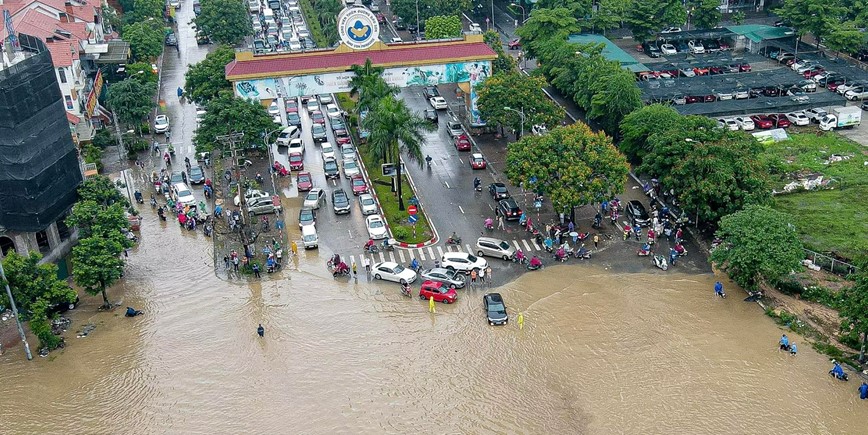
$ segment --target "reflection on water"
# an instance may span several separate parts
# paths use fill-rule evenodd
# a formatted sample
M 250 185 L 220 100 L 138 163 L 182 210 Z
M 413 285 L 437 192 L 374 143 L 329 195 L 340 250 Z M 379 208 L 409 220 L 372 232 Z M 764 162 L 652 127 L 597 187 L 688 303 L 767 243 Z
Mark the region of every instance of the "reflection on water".
M 806 346 L 795 359 L 774 349 L 780 331 L 754 306 L 734 296 L 724 301 L 713 297 L 713 276 L 612 274 L 580 264 L 549 268 L 500 287 L 514 319 L 518 311 L 525 313 L 525 326 L 489 327 L 484 320 L 480 290 L 463 290 L 458 304 L 438 307 L 436 315 L 427 314 L 427 303 L 400 296 L 398 285 L 331 280 L 315 253 L 306 253 L 279 280 L 250 283 L 225 282 L 213 277 L 210 241 L 165 223 L 144 225 L 143 242 L 132 255 L 126 282 L 111 293 L 113 300 L 143 309 L 147 315 L 128 320 L 121 311 L 96 313 L 99 298 L 91 298 L 74 314 L 74 330 L 91 321 L 99 326 L 87 339 L 73 338 L 66 350 L 27 364 L 17 347 L 0 358 L 5 387 L 0 402 L 0 433 L 62 432 L 73 429 L 81 433 L 226 433 L 274 431 L 278 433 L 458 433 L 861 433 L 868 418 L 868 409 L 854 393 L 858 383 L 841 384 L 825 376 L 829 363 Z M 266 326 L 265 340 L 254 333 L 258 322 Z

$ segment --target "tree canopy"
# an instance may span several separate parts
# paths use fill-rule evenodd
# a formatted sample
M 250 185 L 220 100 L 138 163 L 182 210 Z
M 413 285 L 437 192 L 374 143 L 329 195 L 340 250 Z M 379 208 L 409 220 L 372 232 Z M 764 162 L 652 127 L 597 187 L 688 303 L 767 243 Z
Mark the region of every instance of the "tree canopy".
M 619 123 L 626 115 L 643 106 L 641 92 L 637 86 L 633 75 L 630 71 L 620 68 L 616 74 L 601 76 L 598 80 L 601 86 L 599 91 L 591 97 L 591 108 L 588 114 L 589 118 L 598 120 L 606 131 L 617 136 Z
M 481 115 L 487 122 L 507 127 L 516 131 L 520 131 L 521 125 L 521 114 L 514 112 L 523 110 L 525 117 L 524 125 L 525 131 L 529 131 L 532 125 L 540 124 L 551 128 L 559 124 L 564 117 L 564 110 L 549 99 L 541 89 L 547 85 L 543 77 L 526 77 L 516 72 L 498 74 L 488 78 L 477 90 L 479 97 L 477 104 Z
M 538 8 L 533 10 L 529 19 L 515 31 L 522 38 L 522 48 L 526 56 L 543 60 L 541 53 L 554 41 L 565 40 L 568 35 L 579 32 L 581 28 L 569 9 L 561 7 L 552 9 Z
M 507 151 L 506 176 L 513 185 L 522 185 L 528 189 L 544 193 L 551 199 L 556 211 L 570 212 L 572 208 L 596 202 L 623 191 L 629 169 L 625 158 L 615 147 L 609 137 L 602 133 L 594 133 L 585 124 L 578 123 L 565 127 L 558 127 L 543 136 L 528 135 L 509 145 Z
M 74 265 L 73 274 L 75 282 L 91 295 L 102 295 L 105 307 L 111 307 L 105 290 L 122 277 L 124 264 L 121 254 L 125 247 L 119 240 L 94 237 L 89 237 L 79 241 L 72 251 L 72 257 Z
M 855 284 L 851 287 L 844 289 L 841 294 L 842 298 L 839 307 L 839 314 L 845 320 L 842 324 L 842 332 L 857 339 L 860 334 L 862 338 L 859 357 L 859 362 L 865 362 L 865 357 L 866 343 L 868 343 L 868 272 L 863 264 L 862 271 L 854 277 Z
M 253 29 L 248 13 L 246 4 L 237 0 L 204 0 L 201 5 L 201 14 L 194 19 L 197 28 L 203 31 L 214 41 L 218 43 L 232 46 L 238 44 L 247 36 L 253 35 Z
M 153 107 L 153 97 L 157 91 L 155 83 L 128 78 L 108 86 L 107 95 L 107 103 L 109 107 L 118 117 L 120 121 L 128 124 L 139 123 L 143 118 L 149 114 Z
M 795 231 L 789 224 L 789 216 L 764 206 L 751 205 L 742 210 L 723 217 L 716 235 L 723 240 L 723 244 L 713 251 L 710 260 L 716 266 L 726 271 L 735 282 L 747 289 L 754 290 L 762 282 L 774 283 L 783 276 L 798 268 L 804 256 L 801 243 Z
M 185 75 L 185 89 L 189 97 L 198 103 L 202 104 L 206 103 L 217 96 L 222 91 L 232 91 L 231 83 L 225 79 L 225 66 L 234 59 L 235 53 L 233 47 L 222 45 L 206 55 L 205 59 L 198 63 L 189 67 Z
M 625 116 L 620 125 L 621 131 L 621 140 L 618 145 L 620 150 L 633 162 L 641 163 L 646 154 L 652 150 L 648 143 L 648 138 L 657 133 L 661 133 L 675 127 L 684 117 L 669 105 L 653 104 L 641 108 Z
M 516 60 L 511 56 L 505 53 L 500 36 L 495 30 L 489 30 L 483 33 L 483 38 L 487 45 L 493 49 L 497 54 L 497 58 L 492 63 L 493 74 L 495 74 L 514 71 L 516 66 Z
M 430 18 L 436 16 L 459 16 L 464 11 L 471 10 L 470 0 L 426 0 L 426 1 L 418 3 L 419 23 L 425 22 Z M 417 4 L 416 0 L 393 0 L 390 4 L 390 8 L 393 14 L 398 16 L 406 23 L 416 23 Z
M 818 45 L 835 27 L 847 13 L 847 8 L 843 6 L 841 0 L 784 0 L 780 8 L 776 9 L 775 13 L 796 30 L 800 38 L 808 32 L 814 36 Z
M 681 0 L 662 0 L 660 1 L 633 1 L 624 18 L 624 20 L 632 32 L 634 39 L 639 42 L 645 42 L 666 26 L 679 26 L 686 22 L 687 13 Z
M 221 93 L 207 104 L 207 112 L 194 137 L 194 141 L 198 152 L 211 151 L 215 149 L 228 149 L 229 145 L 217 141 L 216 137 L 236 133 L 245 133 L 243 137 L 237 141 L 238 145 L 245 148 L 264 148 L 265 144 L 261 138 L 261 134 L 275 129 L 276 127 L 266 109 L 257 101 L 253 101 L 236 97 L 230 91 Z
M 690 21 L 695 29 L 710 29 L 716 27 L 720 22 L 722 16 L 719 8 L 721 4 L 719 0 L 690 0 L 687 4 L 688 11 L 690 12 L 691 17 Z
M 123 26 L 123 39 L 129 42 L 133 58 L 139 61 L 150 61 L 156 59 L 163 51 L 164 38 L 162 28 L 162 22 L 155 19 L 150 19 Z
M 435 16 L 428 18 L 425 22 L 425 38 L 429 40 L 456 38 L 461 36 L 462 32 L 462 24 L 461 20 L 458 16 L 452 15 L 454 16 Z

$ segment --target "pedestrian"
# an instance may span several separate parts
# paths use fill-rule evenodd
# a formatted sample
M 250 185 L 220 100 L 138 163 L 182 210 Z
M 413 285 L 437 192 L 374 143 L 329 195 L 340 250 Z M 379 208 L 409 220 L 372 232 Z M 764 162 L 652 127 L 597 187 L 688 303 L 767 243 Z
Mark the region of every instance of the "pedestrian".
M 256 278 L 261 278 L 259 265 L 256 263 L 254 263 L 252 267 L 252 269 Z
M 678 255 L 674 248 L 670 248 L 670 256 L 669 254 L 670 260 L 670 265 L 675 265 L 676 261 Z
M 357 274 L 357 264 L 354 258 L 352 261 L 352 271 L 354 276 L 358 275 Z
M 501 230 L 505 230 L 505 228 L 504 219 L 502 215 L 498 214 L 497 218 L 498 222 L 498 229 Z
M 471 275 L 471 287 L 475 287 L 477 279 L 478 274 L 475 268 L 471 272 L 470 277 Z
M 234 272 L 238 272 L 239 268 L 239 259 L 236 255 L 232 260 L 234 271 Z
M 864 382 L 861 385 L 858 390 L 860 395 L 859 397 L 863 400 L 868 399 L 868 383 Z
M 598 247 L 599 239 L 599 235 L 597 234 L 595 234 L 593 238 L 594 248 L 597 249 Z
M 797 352 L 797 347 L 796 343 L 792 343 L 790 346 L 790 352 L 791 356 L 796 356 Z
M 483 286 L 485 285 L 485 269 L 483 268 L 484 269 L 480 269 L 478 276 L 479 277 L 480 285 Z
M 675 234 L 675 242 L 676 244 L 680 244 L 683 240 L 683 231 L 681 227 L 678 227 L 678 228 Z
M 608 206 L 609 204 L 607 200 L 604 200 L 601 204 L 601 214 L 604 215 L 607 213 Z
M 569 221 L 568 226 L 568 232 L 570 233 L 574 232 L 574 223 L 571 221 Z M 574 241 L 575 243 L 575 240 Z
M 491 286 L 492 284 L 493 279 L 492 274 L 492 270 L 490 266 L 487 266 L 485 269 L 485 273 L 488 278 L 488 285 Z
M 714 288 L 716 296 L 723 298 L 725 295 L 723 288 L 723 286 L 721 282 L 717 281 L 715 284 Z
M 224 256 L 223 259 L 224 265 L 224 269 L 227 270 L 229 269 L 231 262 L 229 257 L 228 256 Z
M 370 272 L 371 270 L 370 258 L 366 257 L 364 259 L 364 265 L 366 272 Z
M 264 334 L 265 332 L 264 328 L 260 323 L 257 329 L 257 331 L 258 335 L 262 338 L 264 338 Z
M 779 341 L 779 349 L 782 350 L 789 350 L 790 345 L 789 340 L 789 339 L 786 334 L 785 335 L 784 333 Z
M 292 254 L 293 256 L 297 255 L 298 248 L 297 244 L 295 240 L 293 240 L 290 245 Z

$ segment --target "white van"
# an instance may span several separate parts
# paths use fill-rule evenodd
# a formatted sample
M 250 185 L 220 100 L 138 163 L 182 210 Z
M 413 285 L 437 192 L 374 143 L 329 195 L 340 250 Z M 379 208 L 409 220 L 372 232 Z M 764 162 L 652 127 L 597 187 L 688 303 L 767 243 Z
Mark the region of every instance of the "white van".
M 274 22 L 273 17 L 274 13 L 273 12 L 270 8 L 265 8 L 263 12 L 266 22 Z
M 303 245 L 305 249 L 311 249 L 318 248 L 318 236 L 316 230 L 315 225 L 304 225 L 302 228 Z
M 248 3 L 248 11 L 251 13 L 257 13 L 259 12 L 260 4 L 258 0 L 248 0 L 247 5 Z

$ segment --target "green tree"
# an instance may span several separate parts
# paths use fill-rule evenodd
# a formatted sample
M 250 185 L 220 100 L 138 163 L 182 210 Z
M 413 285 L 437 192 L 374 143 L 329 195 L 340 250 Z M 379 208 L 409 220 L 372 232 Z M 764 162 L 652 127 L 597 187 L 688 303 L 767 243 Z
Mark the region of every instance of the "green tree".
M 147 20 L 127 25 L 123 27 L 123 39 L 129 42 L 133 58 L 139 61 L 146 62 L 157 58 L 163 52 L 164 40 L 163 33 L 161 25 L 162 21 L 152 20 Z
M 576 18 L 572 14 L 570 10 L 565 8 L 556 8 L 554 9 L 534 9 L 525 24 L 518 28 L 516 32 L 522 39 L 522 48 L 527 58 L 543 58 L 539 55 L 555 41 L 565 40 L 568 35 L 578 33 L 581 29 Z
M 80 201 L 92 201 L 102 206 L 106 207 L 115 204 L 120 204 L 125 208 L 130 206 L 128 199 L 121 194 L 121 193 L 108 177 L 102 176 L 95 176 L 84 180 L 77 190 L 78 196 Z
M 588 114 L 589 118 L 598 120 L 609 134 L 616 136 L 620 122 L 626 115 L 643 106 L 641 98 L 641 92 L 632 73 L 627 70 L 620 69 L 617 74 L 605 76 L 605 87 L 591 98 L 591 109 Z
M 498 33 L 492 30 L 487 30 L 483 35 L 484 42 L 492 48 L 497 54 L 497 58 L 492 62 L 493 74 L 495 74 L 514 71 L 516 67 L 516 60 L 511 56 L 505 53 L 502 42 Z
M 684 155 L 691 151 L 695 143 L 711 142 L 719 139 L 715 120 L 702 116 L 684 116 L 671 128 L 656 132 L 650 132 L 645 147 L 647 151 L 638 170 L 655 178 L 660 178 L 669 173 Z
M 106 289 L 115 283 L 123 274 L 124 260 L 120 257 L 125 247 L 117 238 L 109 238 L 89 237 L 80 240 L 78 245 L 72 248 L 72 259 L 74 264 L 73 273 L 75 282 L 89 294 L 95 296 L 101 294 L 104 302 L 103 308 L 110 308 L 111 304 L 108 299 Z
M 434 126 L 410 110 L 404 100 L 400 100 L 389 94 L 378 101 L 363 121 L 363 127 L 371 132 L 367 144 L 369 150 L 379 163 L 398 162 L 402 151 L 413 161 L 417 161 L 421 168 L 423 162 L 421 147 L 424 141 L 424 132 L 435 130 Z M 397 182 L 397 190 L 399 210 L 405 210 L 402 194 L 402 182 Z M 397 164 L 396 180 L 402 180 L 401 165 Z
M 722 17 L 719 8 L 721 4 L 719 0 L 690 0 L 687 5 L 692 17 L 691 21 L 696 29 L 710 29 L 716 27 L 720 22 Z
M 398 89 L 392 86 L 388 85 L 382 77 L 384 71 L 384 67 L 374 67 L 369 57 L 363 65 L 353 65 L 349 68 L 355 75 L 349 80 L 350 90 L 350 95 L 359 99 L 355 109 L 359 113 L 373 106 L 384 97 L 391 95 L 397 95 Z
M 625 158 L 615 147 L 609 137 L 602 133 L 593 133 L 586 124 L 577 123 L 566 127 L 559 127 L 542 136 L 529 135 L 516 142 L 509 144 L 507 149 L 506 176 L 512 184 L 542 192 L 551 199 L 556 211 L 570 212 L 576 207 L 596 202 L 623 191 L 629 169 Z
M 665 0 L 661 1 L 633 1 L 624 19 L 633 34 L 634 39 L 639 42 L 645 42 L 665 26 L 674 25 L 678 26 L 686 21 L 686 11 L 682 4 L 681 0 Z
M 861 343 L 859 357 L 859 362 L 865 363 L 865 358 L 866 344 L 868 344 L 868 274 L 863 264 L 862 271 L 853 278 L 855 282 L 853 286 L 843 290 L 841 296 L 841 302 L 839 308 L 839 314 L 844 320 L 841 326 L 844 333 L 847 334 L 861 335 Z
M 160 0 L 133 0 L 131 9 L 124 8 L 125 12 L 124 17 L 124 21 L 129 24 L 145 21 L 151 18 L 162 22 L 163 14 L 165 3 Z
M 132 79 L 147 83 L 152 83 L 155 87 L 158 80 L 158 76 L 154 71 L 150 63 L 146 62 L 136 62 L 126 65 L 125 69 L 127 76 Z
M 841 52 L 852 53 L 857 52 L 861 47 L 865 45 L 866 40 L 864 31 L 856 27 L 856 23 L 852 21 L 841 23 L 836 23 L 827 37 L 825 43 L 827 47 L 836 52 L 836 58 Z
M 736 25 L 742 25 L 747 17 L 743 11 L 739 11 L 734 13 L 731 16 L 731 21 Z
M 233 48 L 225 45 L 221 45 L 211 52 L 206 55 L 205 59 L 198 63 L 189 67 L 185 75 L 185 89 L 190 98 L 200 104 L 207 104 L 207 102 L 214 98 L 222 91 L 232 91 L 232 84 L 225 79 L 225 66 L 234 59 L 235 52 Z
M 201 3 L 201 14 L 194 19 L 195 25 L 217 43 L 233 46 L 239 43 L 247 36 L 253 35 L 253 30 L 247 9 L 246 4 L 237 0 L 208 0 Z
M 207 106 L 207 112 L 194 137 L 194 142 L 199 153 L 219 149 L 228 149 L 229 146 L 217 141 L 217 136 L 228 135 L 232 133 L 246 133 L 235 143 L 244 148 L 256 148 L 263 149 L 265 145 L 261 139 L 261 133 L 272 130 L 276 127 L 264 106 L 258 101 L 252 101 L 236 97 L 230 92 L 220 92 L 218 96 L 210 101 Z
M 651 148 L 647 139 L 657 133 L 662 133 L 674 128 L 678 128 L 683 117 L 672 107 L 660 104 L 653 104 L 641 108 L 625 116 L 620 125 L 621 131 L 621 140 L 618 145 L 620 150 L 633 162 L 640 163 Z
M 149 114 L 153 107 L 153 98 L 156 93 L 156 84 L 128 78 L 108 87 L 107 96 L 107 102 L 110 109 L 117 115 L 121 122 L 128 124 L 138 124 L 143 118 Z
M 723 240 L 724 244 L 713 251 L 710 258 L 714 265 L 726 271 L 735 282 L 746 289 L 755 290 L 761 282 L 775 283 L 783 276 L 798 268 L 804 256 L 802 245 L 795 231 L 789 224 L 789 216 L 764 206 L 751 205 L 742 210 L 723 217 L 716 235 Z
M 520 114 L 522 110 L 525 117 L 524 123 L 525 131 L 529 130 L 532 125 L 541 124 L 550 128 L 558 125 L 564 117 L 564 110 L 549 99 L 541 89 L 547 85 L 543 77 L 527 77 L 514 72 L 500 74 L 490 77 L 476 90 L 479 97 L 477 104 L 481 117 L 491 123 L 498 124 L 501 128 L 505 126 L 516 132 L 520 131 L 522 122 Z
M 459 16 L 463 12 L 471 9 L 470 0 L 427 0 L 418 4 L 419 22 L 422 23 L 428 19 L 435 16 Z M 416 23 L 417 4 L 416 0 L 392 0 L 390 6 L 391 10 L 393 14 L 399 17 L 406 23 Z
M 815 37 L 818 48 L 821 41 L 828 35 L 847 13 L 847 8 L 843 7 L 840 0 L 784 0 L 780 8 L 776 9 L 775 13 L 796 30 L 800 41 L 805 34 L 810 33 Z
M 607 30 L 615 29 L 619 28 L 629 6 L 629 3 L 621 0 L 600 0 L 596 11 L 591 16 L 590 24 L 593 31 L 598 31 L 605 35 Z
M 434 16 L 425 20 L 425 38 L 429 40 L 456 38 L 460 37 L 462 33 L 462 23 L 459 16 Z

